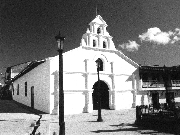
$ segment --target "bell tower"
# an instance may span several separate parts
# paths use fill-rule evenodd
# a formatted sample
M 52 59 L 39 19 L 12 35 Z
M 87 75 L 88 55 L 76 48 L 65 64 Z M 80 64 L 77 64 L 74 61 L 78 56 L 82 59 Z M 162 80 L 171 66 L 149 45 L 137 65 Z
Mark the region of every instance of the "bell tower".
M 89 23 L 90 27 L 91 28 L 88 28 L 85 34 L 83 34 L 81 41 L 81 46 L 93 48 L 105 49 L 110 50 L 116 50 L 114 44 L 112 40 L 113 37 L 109 35 L 109 34 L 106 29 L 108 25 L 106 23 L 100 15 L 97 15 L 96 18 Z

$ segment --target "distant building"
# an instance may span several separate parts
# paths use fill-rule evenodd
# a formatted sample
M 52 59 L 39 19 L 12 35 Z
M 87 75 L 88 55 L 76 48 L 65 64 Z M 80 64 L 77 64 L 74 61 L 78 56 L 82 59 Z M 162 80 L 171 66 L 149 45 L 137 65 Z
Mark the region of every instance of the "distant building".
M 13 90 L 13 85 L 10 83 L 14 77 L 24 70 L 31 62 L 26 62 L 24 63 L 23 63 L 16 65 L 8 67 L 7 67 L 5 72 L 3 76 L 3 74 L 1 74 L 1 86 L 2 88 L 0 90 L 0 98 L 3 99 L 12 99 L 12 92 L 14 92 L 10 90 Z
M 11 80 L 12 79 L 17 75 L 28 66 L 31 62 L 30 60 L 30 62 L 26 62 L 19 64 L 8 67 L 7 68 L 5 74 L 5 79 L 7 80 Z
M 65 110 L 65 114 L 70 114 L 86 112 L 91 112 L 97 109 L 98 104 L 97 83 L 98 79 L 97 74 L 96 60 L 99 58 L 101 59 L 100 70 L 100 85 L 102 108 L 105 109 L 116 109 L 114 110 L 125 109 L 135 107 L 136 101 L 136 90 L 133 88 L 136 88 L 135 79 L 135 75 L 131 75 L 138 69 L 139 65 L 130 59 L 121 52 L 116 49 L 114 44 L 112 40 L 112 36 L 110 36 L 106 29 L 107 25 L 99 14 L 94 20 L 89 23 L 90 27 L 82 37 L 81 41 L 80 46 L 74 49 L 67 52 L 63 53 L 63 58 L 64 64 L 63 66 L 64 72 L 63 80 L 64 84 Z M 33 108 L 52 114 L 58 114 L 58 106 L 59 102 L 58 97 L 59 88 L 58 87 L 59 57 L 55 56 L 39 61 L 33 61 L 12 80 L 13 84 L 13 99 L 18 102 L 22 103 Z

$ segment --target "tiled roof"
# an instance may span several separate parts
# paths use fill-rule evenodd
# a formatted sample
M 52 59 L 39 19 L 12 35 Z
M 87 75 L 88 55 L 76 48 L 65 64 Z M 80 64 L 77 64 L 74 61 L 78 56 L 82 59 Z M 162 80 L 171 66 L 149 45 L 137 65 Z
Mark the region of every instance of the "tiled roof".
M 23 70 L 10 81 L 11 82 L 13 82 L 25 74 L 29 72 L 36 67 L 41 64 L 45 62 L 47 60 L 43 60 L 39 61 L 33 61 Z
M 164 70 L 169 71 L 175 72 L 179 71 L 180 73 L 180 66 L 167 67 L 165 66 L 162 67 L 158 66 L 141 66 L 139 67 L 141 71 L 166 71 Z

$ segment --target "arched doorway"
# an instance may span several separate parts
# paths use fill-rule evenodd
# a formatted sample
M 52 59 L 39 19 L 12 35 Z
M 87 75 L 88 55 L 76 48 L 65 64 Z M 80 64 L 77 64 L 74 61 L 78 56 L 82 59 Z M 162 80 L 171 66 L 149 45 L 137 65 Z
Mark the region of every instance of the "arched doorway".
M 101 100 L 101 109 L 109 109 L 109 91 L 108 91 L 109 89 L 106 83 L 105 82 L 100 80 L 100 86 Z M 97 110 L 98 108 L 98 80 L 93 86 L 94 91 L 93 91 L 92 95 L 93 103 L 93 110 Z

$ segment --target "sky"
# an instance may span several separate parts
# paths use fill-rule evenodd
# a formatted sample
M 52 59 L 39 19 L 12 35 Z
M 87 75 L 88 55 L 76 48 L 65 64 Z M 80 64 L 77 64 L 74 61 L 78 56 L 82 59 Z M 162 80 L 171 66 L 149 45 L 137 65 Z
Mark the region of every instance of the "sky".
M 180 65 L 180 0 L 1 0 L 0 3 L 0 69 L 1 71 L 7 67 L 21 63 L 34 60 L 38 60 L 58 55 L 57 48 L 57 44 L 55 38 L 54 38 L 60 30 L 61 35 L 66 37 L 64 48 L 64 53 L 79 46 L 82 36 L 86 31 L 89 26 L 89 24 L 96 16 L 96 6 L 97 8 L 97 13 L 105 20 L 108 25 L 107 29 L 112 37 L 117 49 L 121 51 L 138 64 L 145 65 L 175 66 Z

